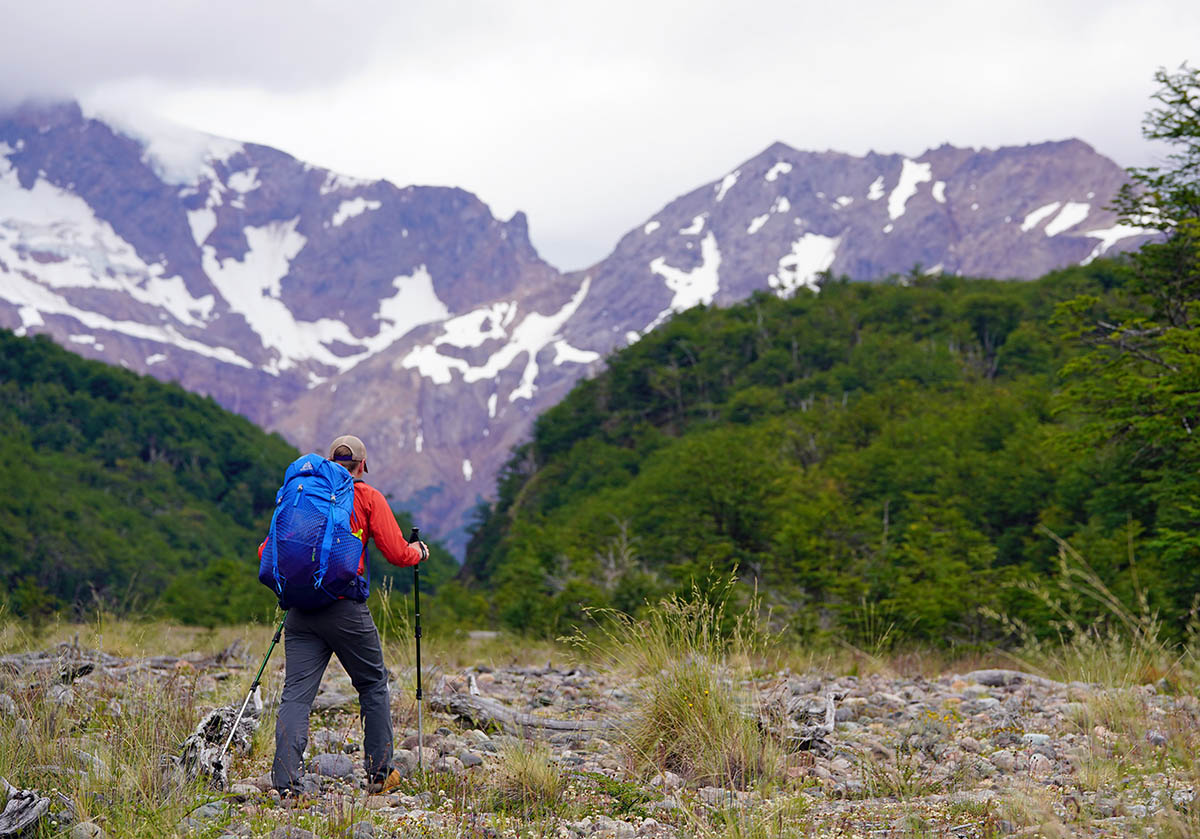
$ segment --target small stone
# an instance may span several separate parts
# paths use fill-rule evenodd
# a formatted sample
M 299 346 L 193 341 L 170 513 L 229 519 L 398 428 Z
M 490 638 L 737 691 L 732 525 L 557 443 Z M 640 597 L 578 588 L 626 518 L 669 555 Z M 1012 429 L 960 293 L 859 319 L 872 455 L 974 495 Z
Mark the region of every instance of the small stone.
M 1152 729 L 1146 733 L 1145 738 L 1148 743 L 1154 746 L 1162 746 L 1167 744 L 1167 738 L 1160 730 Z
M 475 745 L 483 743 L 490 742 L 491 738 L 483 731 L 477 729 L 473 729 L 464 733 L 464 738 L 469 742 Z
M 468 751 L 462 751 L 458 753 L 457 757 L 464 767 L 469 768 L 477 767 L 482 765 L 484 761 L 480 756 Z
M 351 839 L 374 839 L 376 833 L 376 829 L 373 823 L 366 821 L 361 821 L 354 823 L 351 827 Z
M 1126 809 L 1128 815 L 1135 818 L 1145 818 L 1148 814 L 1148 809 L 1146 805 L 1142 804 L 1131 804 Z
M 356 701 L 357 697 L 353 695 L 342 693 L 330 692 L 318 695 L 312 705 L 312 710 L 317 711 L 325 711 L 343 709 L 349 709 Z
M 227 816 L 229 811 L 228 806 L 224 801 L 216 801 L 203 804 L 190 812 L 188 818 L 201 821 L 209 821 Z
M 236 783 L 230 786 L 229 793 L 237 802 L 243 802 L 259 796 L 260 790 L 256 785 L 241 783 Z
M 683 780 L 681 776 L 669 771 L 666 771 L 653 776 L 649 782 L 652 787 L 673 790 L 679 789 L 683 784 Z
M 18 706 L 13 698 L 7 694 L 0 693 L 0 715 L 10 718 L 17 718 L 19 711 Z
M 1049 774 L 1053 768 L 1053 762 L 1043 754 L 1035 753 L 1029 759 L 1029 770 L 1032 775 L 1037 776 L 1044 776 Z
M 990 756 L 990 760 L 994 767 L 1002 772 L 1010 772 L 1014 769 L 1016 762 L 1015 757 L 1012 752 L 1006 749 L 1001 749 Z
M 355 767 L 351 758 L 344 754 L 324 753 L 316 756 L 312 762 L 312 767 L 318 774 L 326 777 L 343 778 L 352 777 L 355 773 Z
M 104 831 L 97 825 L 91 822 L 82 822 L 73 826 L 69 833 L 70 839 L 104 839 L 105 835 Z
M 958 743 L 959 747 L 964 751 L 974 754 L 978 754 L 981 748 L 979 741 L 973 737 L 968 736 L 960 739 Z
M 699 799 L 710 806 L 720 806 L 731 805 L 733 802 L 733 796 L 730 791 L 722 788 L 707 786 L 700 789 L 697 794 Z
M 464 770 L 464 765 L 458 758 L 451 756 L 446 756 L 437 759 L 433 765 L 435 770 L 456 774 L 461 774 Z
M 1041 746 L 1049 743 L 1051 738 L 1049 734 L 1028 732 L 1022 735 L 1022 740 L 1027 743 L 1034 746 Z
M 317 839 L 316 835 L 310 831 L 291 825 L 286 825 L 275 828 L 267 835 L 267 839 Z

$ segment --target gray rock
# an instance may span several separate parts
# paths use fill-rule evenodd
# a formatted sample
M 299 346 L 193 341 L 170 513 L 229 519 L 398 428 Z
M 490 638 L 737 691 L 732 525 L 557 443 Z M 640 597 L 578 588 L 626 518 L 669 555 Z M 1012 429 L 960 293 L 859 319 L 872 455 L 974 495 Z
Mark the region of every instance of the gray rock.
M 312 709 L 316 711 L 324 711 L 342 709 L 349 709 L 355 704 L 357 697 L 351 694 L 332 692 L 327 692 L 317 696 L 312 705 Z
M 666 771 L 654 776 L 650 781 L 650 785 L 654 787 L 660 787 L 667 790 L 672 791 L 679 789 L 684 785 L 684 779 L 677 774 L 670 771 Z
M 82 822 L 73 826 L 69 832 L 69 839 L 105 839 L 106 834 L 99 826 L 91 822 Z
M 0 693 L 0 714 L 8 718 L 17 718 L 19 711 L 17 704 L 13 698 L 9 694 Z
M 1030 745 L 1037 746 L 1048 744 L 1051 739 L 1050 735 L 1042 733 L 1027 732 L 1022 735 L 1022 740 Z
M 190 812 L 187 818 L 202 821 L 209 821 L 225 817 L 229 814 L 229 808 L 227 803 L 223 801 L 214 801 L 202 805 Z
M 230 786 L 229 792 L 233 799 L 239 802 L 243 802 L 256 797 L 260 794 L 260 789 L 254 784 L 236 783 Z
M 373 839 L 376 835 L 376 829 L 373 823 L 366 821 L 355 822 L 351 827 L 351 839 Z
M 1167 737 L 1160 731 L 1155 729 L 1147 732 L 1145 738 L 1148 743 L 1155 746 L 1162 746 L 1167 744 Z
M 485 762 L 479 755 L 465 750 L 458 753 L 457 757 L 464 767 L 469 768 L 480 766 Z
M 286 825 L 274 829 L 267 835 L 268 839 L 317 839 L 316 835 L 310 831 L 291 825 Z
M 491 742 L 491 738 L 483 731 L 477 729 L 473 729 L 464 733 L 464 738 L 470 743 L 474 745 Z
M 454 774 L 461 774 L 464 770 L 464 764 L 458 758 L 451 756 L 445 756 L 437 759 L 433 765 L 435 770 L 439 771 L 450 772 Z
M 990 760 L 994 767 L 1002 772 L 1012 772 L 1016 764 L 1016 759 L 1012 752 L 1006 749 L 1001 749 L 990 756 Z
M 1053 763 L 1049 758 L 1042 754 L 1036 753 L 1029 758 L 1029 770 L 1032 775 L 1039 776 L 1044 776 L 1049 774 L 1053 769 Z
M 346 754 L 324 753 L 316 756 L 312 761 L 312 769 L 321 776 L 339 778 L 349 778 L 355 775 L 355 764 Z

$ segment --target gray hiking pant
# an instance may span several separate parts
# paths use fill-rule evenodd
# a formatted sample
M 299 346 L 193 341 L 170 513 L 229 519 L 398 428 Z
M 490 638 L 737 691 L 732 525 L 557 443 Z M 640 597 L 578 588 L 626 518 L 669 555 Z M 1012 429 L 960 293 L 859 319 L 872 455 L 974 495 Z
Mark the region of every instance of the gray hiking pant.
M 388 673 L 384 665 L 378 633 L 366 604 L 348 600 L 339 600 L 316 612 L 289 611 L 285 623 L 285 682 L 276 722 L 276 748 L 272 771 L 272 782 L 276 789 L 299 791 L 302 774 L 302 755 L 308 743 L 310 710 L 331 654 L 336 654 L 359 694 L 360 715 L 364 730 L 364 766 L 369 781 L 378 778 L 390 768 L 393 755 L 393 732 L 389 703 Z

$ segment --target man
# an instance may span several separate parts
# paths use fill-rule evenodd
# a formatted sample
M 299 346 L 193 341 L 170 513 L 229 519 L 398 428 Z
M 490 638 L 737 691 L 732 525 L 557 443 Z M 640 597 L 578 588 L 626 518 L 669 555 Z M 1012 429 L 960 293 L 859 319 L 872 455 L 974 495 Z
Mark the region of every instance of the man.
M 344 598 L 314 611 L 289 610 L 285 622 L 285 681 L 276 724 L 276 749 L 272 770 L 272 783 L 284 799 L 298 796 L 303 756 L 308 740 L 310 710 L 331 654 L 336 654 L 359 694 L 361 720 L 364 727 L 364 763 L 370 792 L 387 792 L 399 785 L 401 774 L 392 767 L 393 739 L 388 680 L 378 633 L 365 602 L 366 590 L 364 585 L 364 602 Z M 352 528 L 363 544 L 358 573 L 366 576 L 367 540 L 371 537 L 389 563 L 399 566 L 412 566 L 429 557 L 424 542 L 407 543 L 384 496 L 362 479 L 367 470 L 366 446 L 355 436 L 344 434 L 330 444 L 328 459 L 345 467 L 354 479 Z M 260 559 L 266 543 L 259 546 Z

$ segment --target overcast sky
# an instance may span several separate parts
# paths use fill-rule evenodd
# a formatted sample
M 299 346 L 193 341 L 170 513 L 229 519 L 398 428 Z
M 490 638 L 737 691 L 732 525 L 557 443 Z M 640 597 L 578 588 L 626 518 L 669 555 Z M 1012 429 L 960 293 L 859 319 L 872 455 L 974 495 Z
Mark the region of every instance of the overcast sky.
M 460 186 L 479 195 L 502 218 L 526 210 L 534 243 L 545 258 L 563 270 L 585 267 L 605 256 L 620 237 L 678 195 L 718 178 L 777 139 L 801 149 L 917 154 L 942 142 L 987 148 L 1079 136 L 1122 165 L 1144 165 L 1160 154 L 1139 136 L 1156 67 L 1200 63 L 1200 3 L 1195 0 L 913 0 L 909 2 L 777 0 L 609 0 L 587 3 L 552 0 L 343 0 L 316 3 L 311 0 L 26 0 L 6 7 L 0 41 L 0 100 L 72 95 L 100 107 L 144 110 L 215 134 L 276 146 L 302 159 L 352 175 L 389 178 L 392 182 Z

